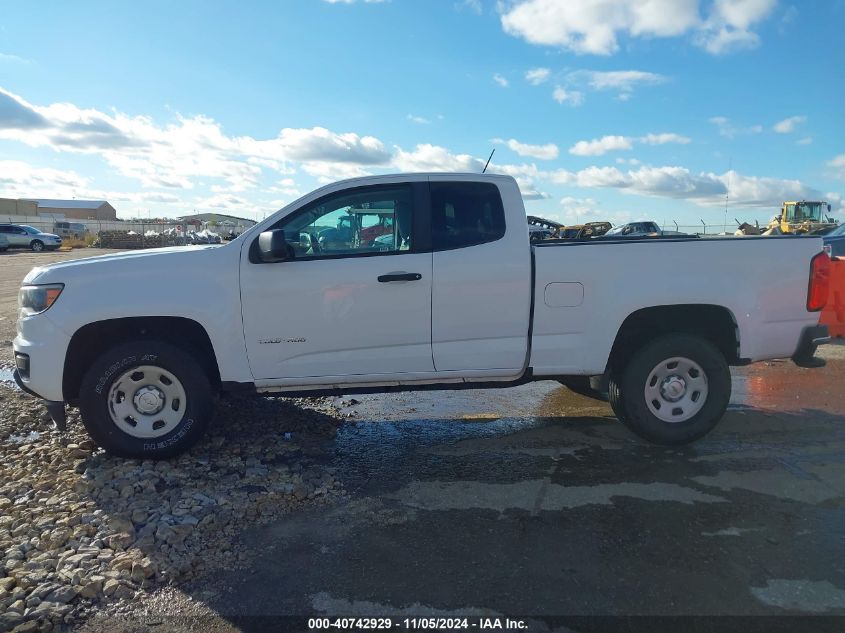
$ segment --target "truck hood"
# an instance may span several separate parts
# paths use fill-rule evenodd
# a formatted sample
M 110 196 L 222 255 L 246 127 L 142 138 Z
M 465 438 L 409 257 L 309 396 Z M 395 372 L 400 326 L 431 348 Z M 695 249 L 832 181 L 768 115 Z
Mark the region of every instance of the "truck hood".
M 196 246 L 180 246 L 122 252 L 59 262 L 33 268 L 24 278 L 23 283 L 65 283 L 69 280 L 86 277 L 97 277 L 106 272 L 110 275 L 122 271 L 137 270 L 140 266 L 147 270 L 170 276 L 185 272 L 185 266 L 198 262 L 207 255 L 210 250 L 223 248 L 228 245 L 198 245 Z

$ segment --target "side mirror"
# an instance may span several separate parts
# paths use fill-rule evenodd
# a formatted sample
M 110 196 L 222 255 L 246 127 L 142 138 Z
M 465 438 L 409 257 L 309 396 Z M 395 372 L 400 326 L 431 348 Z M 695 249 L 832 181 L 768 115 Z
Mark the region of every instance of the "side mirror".
M 286 261 L 294 258 L 295 255 L 293 249 L 286 240 L 285 234 L 284 230 L 278 229 L 269 231 L 265 231 L 260 234 L 258 238 L 258 252 L 261 262 L 266 263 L 272 263 Z

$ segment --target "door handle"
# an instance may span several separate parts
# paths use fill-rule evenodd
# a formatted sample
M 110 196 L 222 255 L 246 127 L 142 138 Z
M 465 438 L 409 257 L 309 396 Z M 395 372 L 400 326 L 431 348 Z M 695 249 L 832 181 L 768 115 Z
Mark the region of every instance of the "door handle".
M 383 283 L 402 281 L 414 281 L 422 279 L 422 275 L 418 273 L 406 273 L 392 273 L 378 276 L 378 282 Z

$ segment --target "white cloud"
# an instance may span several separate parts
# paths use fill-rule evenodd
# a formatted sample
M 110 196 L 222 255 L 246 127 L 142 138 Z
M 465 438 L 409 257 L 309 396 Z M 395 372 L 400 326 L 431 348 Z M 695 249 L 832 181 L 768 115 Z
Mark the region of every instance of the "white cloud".
M 589 141 L 579 141 L 569 148 L 569 153 L 573 155 L 582 156 L 597 156 L 602 155 L 610 151 L 627 150 L 633 149 L 633 140 L 629 137 L 614 135 L 607 135 L 598 139 L 594 139 Z
M 547 178 L 547 173 L 540 170 L 533 164 L 499 164 L 491 163 L 488 169 L 488 173 L 497 173 L 512 176 L 517 182 L 519 186 L 521 194 L 524 200 L 538 200 L 551 198 L 551 195 L 541 190 L 536 184 L 536 180 Z
M 391 164 L 404 172 L 481 172 L 486 161 L 471 156 L 467 154 L 452 154 L 445 148 L 430 144 L 418 144 L 413 151 L 406 151 L 397 147 Z
M 560 86 L 556 86 L 553 92 L 553 99 L 560 104 L 567 103 L 574 107 L 577 106 L 582 105 L 584 101 L 584 96 L 582 92 L 576 91 L 569 91 Z
M 750 30 L 751 26 L 769 16 L 777 4 L 777 0 L 715 0 L 709 17 L 703 24 L 697 39 L 697 43 L 710 53 L 718 55 L 732 52 L 743 49 L 754 48 L 759 45 L 759 36 L 754 32 Z
M 521 156 L 527 156 L 544 160 L 549 160 L 557 158 L 559 154 L 559 149 L 556 144 L 551 143 L 543 145 L 534 145 L 522 143 L 513 138 L 506 141 L 502 139 L 492 139 L 492 143 L 505 144 L 510 149 Z
M 549 175 L 553 181 L 564 185 L 595 188 L 612 188 L 628 193 L 646 196 L 687 200 L 701 206 L 724 206 L 725 195 L 730 187 L 730 204 L 739 207 L 767 207 L 773 209 L 779 207 L 783 200 L 794 199 L 819 199 L 822 193 L 796 180 L 787 180 L 765 177 L 747 176 L 731 171 L 721 174 L 701 172 L 697 174 L 684 167 L 674 166 L 664 166 L 660 167 L 644 166 L 636 170 L 623 171 L 615 167 L 600 167 L 592 166 L 576 172 L 564 170 L 558 170 Z M 842 158 L 845 165 L 845 154 Z
M 692 141 L 690 138 L 674 133 L 663 133 L 655 134 L 651 133 L 637 139 L 639 142 L 649 145 L 662 145 L 671 143 L 678 144 L 688 144 Z
M 429 119 L 411 114 L 408 114 L 407 117 L 408 120 L 414 123 L 423 125 L 428 124 L 431 122 Z
M 731 139 L 741 135 L 759 134 L 763 131 L 762 125 L 756 124 L 751 126 L 739 127 L 733 124 L 728 118 L 721 116 L 718 116 L 709 118 L 709 122 L 715 125 L 720 135 L 726 138 Z
M 459 172 L 480 173 L 485 166 L 486 160 L 466 154 L 454 154 L 444 147 L 428 144 L 419 144 L 410 152 L 397 147 L 392 165 L 401 171 L 432 172 Z M 513 176 L 519 185 L 523 198 L 527 200 L 544 199 L 550 198 L 550 194 L 542 191 L 536 186 L 535 181 L 546 176 L 548 172 L 542 172 L 534 164 L 525 165 L 499 164 L 491 162 L 486 173 L 497 173 Z
M 791 116 L 776 123 L 773 127 L 773 131 L 780 134 L 788 134 L 793 132 L 796 126 L 806 121 L 806 116 Z
M 759 36 L 750 28 L 770 15 L 777 0 L 718 0 L 702 3 L 697 0 L 581 0 L 577 2 L 556 0 L 516 0 L 508 3 L 500 3 L 502 29 L 508 34 L 522 38 L 532 44 L 557 47 L 580 54 L 611 55 L 619 50 L 619 38 L 623 36 L 631 38 L 668 38 L 693 34 L 695 43 L 715 55 L 758 45 Z M 706 18 L 702 18 L 700 11 L 702 7 L 710 12 Z
M 549 68 L 536 68 L 526 71 L 525 76 L 526 81 L 533 85 L 539 85 L 547 81 L 552 73 Z
M 497 83 L 500 87 L 507 88 L 509 84 L 508 80 L 500 74 L 498 73 L 493 75 L 493 81 Z
M 556 214 L 556 219 L 566 222 L 580 223 L 582 221 L 592 221 L 587 219 L 594 217 L 598 214 L 599 203 L 594 199 L 589 197 L 585 198 L 579 198 L 571 196 L 566 196 L 560 199 L 560 203 L 562 208 L 560 213 Z
M 795 142 L 799 145 L 808 145 L 812 144 L 813 141 L 813 137 L 809 136 L 802 138 Z
M 322 174 L 332 171 L 323 164 L 337 164 L 347 166 L 336 170 L 345 173 L 363 173 L 363 166 L 388 164 L 391 156 L 378 138 L 352 133 L 337 133 L 324 128 L 283 128 L 275 138 L 257 139 L 248 136 L 236 137 L 227 136 L 215 120 L 201 115 L 189 117 L 177 115 L 175 121 L 163 126 L 157 125 L 150 117 L 129 115 L 118 112 L 109 114 L 93 109 L 82 109 L 67 102 L 38 107 L 0 88 L 0 139 L 16 140 L 34 147 L 47 147 L 56 151 L 99 155 L 120 174 L 137 180 L 146 187 L 191 189 L 200 177 L 222 181 L 227 191 L 243 191 L 257 186 L 262 167 L 274 168 L 281 173 L 290 173 L 289 162 L 300 161 L 309 165 L 311 170 Z
M 71 198 L 85 191 L 89 183 L 89 179 L 79 176 L 75 171 L 67 171 L 50 168 L 37 168 L 25 162 L 16 160 L 0 160 L 0 191 L 3 197 L 17 198 L 22 197 L 33 197 L 31 192 L 39 192 L 39 197 Z
M 635 143 L 650 145 L 662 145 L 671 143 L 678 144 L 687 144 L 691 142 L 690 138 L 674 133 L 650 133 L 644 136 L 636 137 L 613 135 L 604 136 L 598 139 L 578 141 L 568 150 L 570 154 L 581 156 L 599 156 L 611 151 L 632 150 Z
M 628 101 L 636 88 L 646 86 L 654 86 L 668 82 L 670 78 L 664 75 L 646 71 L 634 70 L 601 71 L 581 70 L 574 70 L 565 76 L 566 85 L 583 89 L 589 89 L 595 91 L 615 91 L 617 100 Z
M 837 178 L 841 179 L 845 179 L 845 154 L 839 154 L 829 161 L 828 160 L 827 165 L 831 170 L 832 174 Z
M 521 0 L 507 7 L 501 17 L 502 28 L 509 34 L 520 37 L 534 44 L 560 47 L 574 52 L 607 55 L 618 50 L 617 34 L 624 33 L 633 36 L 664 37 L 681 35 L 698 23 L 697 0 L 582 0 L 578 2 L 561 2 L 557 0 Z
M 669 78 L 657 73 L 635 70 L 626 70 L 622 71 L 578 71 L 572 74 L 584 74 L 590 86 L 597 90 L 617 90 L 624 93 L 631 92 L 636 87 L 642 85 L 655 85 L 667 82 Z
M 0 63 L 16 64 L 27 65 L 34 63 L 33 60 L 21 57 L 13 54 L 9 54 L 0 52 Z
M 481 0 L 463 0 L 455 5 L 459 9 L 463 9 L 465 8 L 471 11 L 477 15 L 482 15 L 482 7 Z
M 372 173 L 360 165 L 356 164 L 332 162 L 321 161 L 303 162 L 302 167 L 303 171 L 314 177 L 321 183 L 325 184 L 339 180 L 359 177 L 369 175 Z

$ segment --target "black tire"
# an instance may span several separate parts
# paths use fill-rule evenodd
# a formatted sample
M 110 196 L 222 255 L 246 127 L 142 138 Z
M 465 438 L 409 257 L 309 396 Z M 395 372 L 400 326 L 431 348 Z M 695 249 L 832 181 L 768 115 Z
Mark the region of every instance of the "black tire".
M 30 244 L 30 249 L 34 252 L 40 252 L 44 250 L 44 243 L 40 240 L 33 240 Z
M 702 437 L 712 430 L 721 419 L 728 405 L 731 394 L 731 377 L 729 367 L 722 353 L 711 342 L 696 336 L 681 334 L 671 334 L 654 339 L 637 351 L 622 372 L 619 378 L 610 382 L 610 402 L 621 421 L 636 434 L 653 443 L 664 445 L 680 445 L 692 442 Z M 662 420 L 651 411 L 645 395 L 646 382 L 653 371 L 661 362 L 678 357 L 688 359 L 697 364 L 703 371 L 707 387 L 704 403 L 695 415 L 683 421 L 671 422 Z
M 602 380 L 600 376 L 593 377 L 589 376 L 568 376 L 558 380 L 558 382 L 577 394 L 604 402 L 608 402 L 608 394 L 597 388 Z
M 125 343 L 107 351 L 97 358 L 84 375 L 80 389 L 79 405 L 83 423 L 92 439 L 109 453 L 116 456 L 149 459 L 166 459 L 183 452 L 197 442 L 203 434 L 214 412 L 214 396 L 207 374 L 189 354 L 166 342 L 151 340 Z M 143 365 L 159 366 L 177 378 L 185 392 L 185 409 L 181 418 L 173 429 L 165 435 L 147 439 L 136 437 L 124 431 L 111 418 L 109 396 L 113 383 L 129 369 Z

